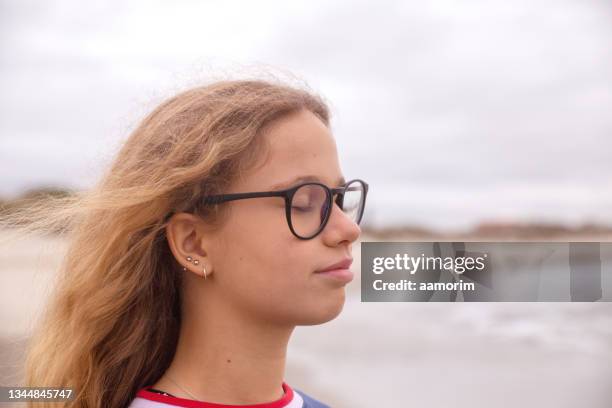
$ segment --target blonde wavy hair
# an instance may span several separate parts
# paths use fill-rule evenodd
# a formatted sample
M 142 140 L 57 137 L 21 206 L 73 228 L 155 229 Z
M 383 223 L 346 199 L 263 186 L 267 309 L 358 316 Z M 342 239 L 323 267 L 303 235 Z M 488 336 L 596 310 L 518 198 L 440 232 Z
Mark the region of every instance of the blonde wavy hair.
M 325 102 L 305 87 L 296 87 L 270 80 L 224 80 L 185 91 L 165 101 L 146 117 L 130 135 L 101 181 L 91 190 L 26 208 L 5 221 L 29 231 L 61 231 L 67 234 L 68 248 L 60 268 L 57 282 L 47 308 L 28 345 L 24 381 L 25 386 L 72 387 L 76 398 L 64 403 L 33 403 L 28 407 L 126 407 L 140 388 L 155 383 L 169 366 L 176 348 L 181 320 L 181 271 L 168 246 L 164 231 L 169 217 L 174 212 L 189 211 L 204 217 L 212 224 L 220 226 L 228 215 L 223 206 L 198 206 L 198 198 L 204 195 L 222 193 L 232 181 L 256 162 L 267 150 L 261 130 L 268 123 L 286 114 L 304 109 L 310 110 L 329 126 L 329 111 Z

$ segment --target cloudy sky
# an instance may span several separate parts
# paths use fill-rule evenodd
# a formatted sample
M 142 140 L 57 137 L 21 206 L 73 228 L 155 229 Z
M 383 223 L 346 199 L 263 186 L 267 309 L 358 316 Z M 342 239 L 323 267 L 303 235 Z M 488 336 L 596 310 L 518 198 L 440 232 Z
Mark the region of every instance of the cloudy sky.
M 435 228 L 467 228 L 481 221 L 502 220 L 560 222 L 573 225 L 585 222 L 612 223 L 612 6 L 608 1 L 520 0 L 511 2 L 494 0 L 403 2 L 306 1 L 302 2 L 260 1 L 98 1 L 0 1 L 0 196 L 13 197 L 30 188 L 48 184 L 87 189 L 95 180 L 139 119 L 162 99 L 183 88 L 217 77 L 271 72 L 289 80 L 302 79 L 331 102 L 334 129 L 345 176 L 362 178 L 370 183 L 371 193 L 364 222 L 379 225 L 417 225 Z

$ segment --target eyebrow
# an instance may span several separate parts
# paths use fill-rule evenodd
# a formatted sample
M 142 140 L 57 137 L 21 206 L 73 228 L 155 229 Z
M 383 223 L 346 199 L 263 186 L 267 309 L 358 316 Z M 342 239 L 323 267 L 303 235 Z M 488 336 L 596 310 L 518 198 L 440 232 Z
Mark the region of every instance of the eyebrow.
M 300 182 L 306 182 L 310 181 L 319 182 L 326 184 L 320 178 L 314 175 L 303 175 L 305 176 L 300 176 L 293 179 L 292 180 L 277 184 L 270 188 L 274 190 L 278 189 L 287 188 Z M 340 177 L 335 184 L 338 186 L 343 185 L 347 182 L 344 177 Z

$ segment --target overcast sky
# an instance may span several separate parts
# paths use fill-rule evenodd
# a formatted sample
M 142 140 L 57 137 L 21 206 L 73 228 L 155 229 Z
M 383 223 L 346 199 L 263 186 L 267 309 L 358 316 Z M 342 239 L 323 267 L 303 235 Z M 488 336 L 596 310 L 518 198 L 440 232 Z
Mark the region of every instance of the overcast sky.
M 440 228 L 463 228 L 488 220 L 526 220 L 569 223 L 602 222 L 612 225 L 612 5 L 606 1 L 527 0 L 493 1 L 364 2 L 196 1 L 0 1 L 0 196 L 14 196 L 29 188 L 48 184 L 84 189 L 92 184 L 139 119 L 159 102 L 179 89 L 216 77 L 269 70 L 281 75 L 300 77 L 331 102 L 334 130 L 346 178 L 361 177 L 370 183 L 371 193 L 364 222 L 382 225 L 412 224 Z

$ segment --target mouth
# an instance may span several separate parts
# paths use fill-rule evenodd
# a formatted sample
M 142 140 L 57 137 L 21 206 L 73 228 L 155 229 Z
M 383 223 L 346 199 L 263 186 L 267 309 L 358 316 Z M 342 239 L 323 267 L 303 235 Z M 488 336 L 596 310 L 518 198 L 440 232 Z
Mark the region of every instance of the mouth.
M 353 272 L 350 269 L 353 259 L 351 258 L 346 258 L 339 262 L 337 262 L 322 269 L 315 272 L 316 275 L 326 278 L 347 283 L 353 280 L 354 276 Z

